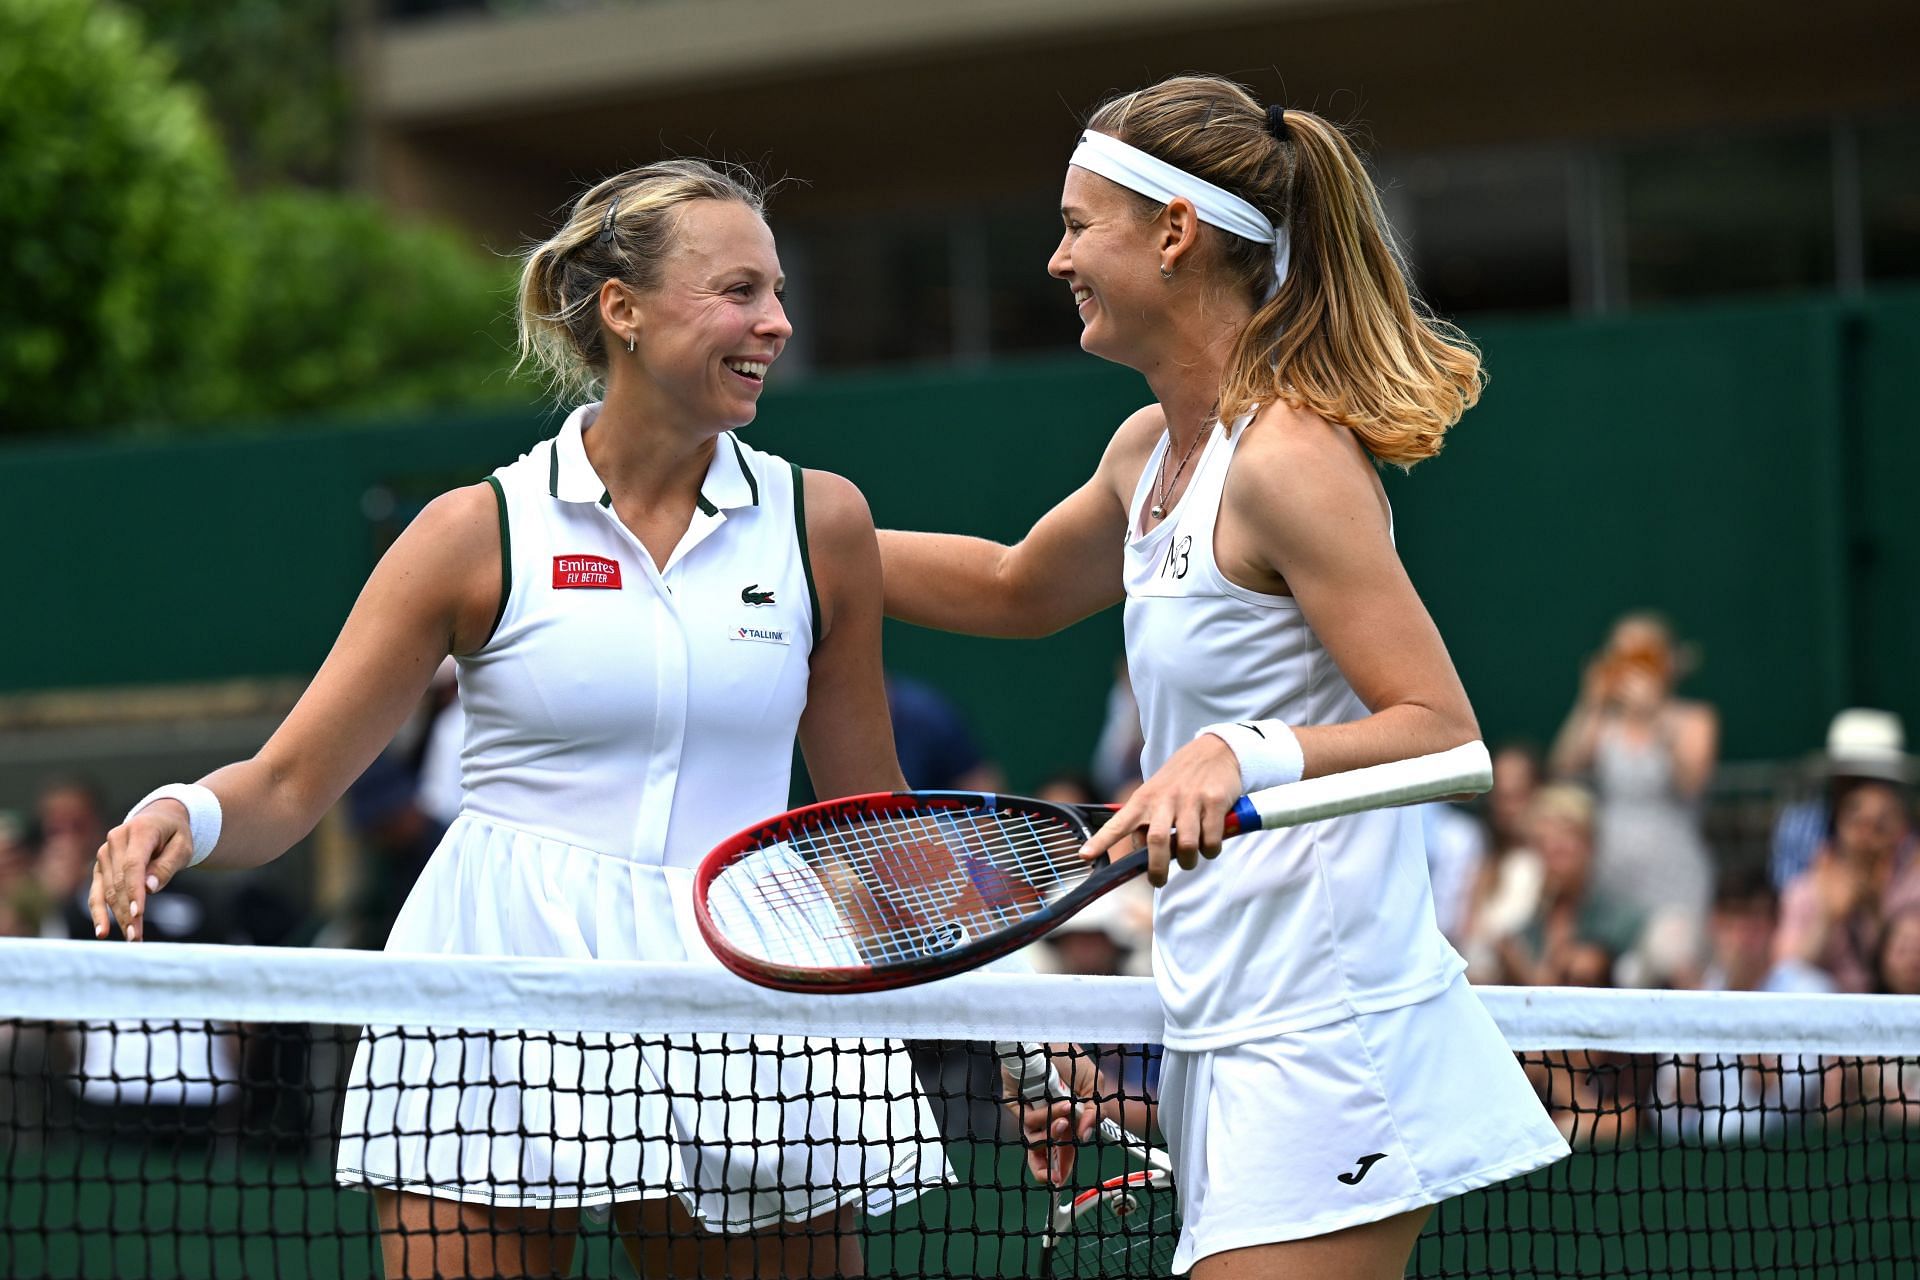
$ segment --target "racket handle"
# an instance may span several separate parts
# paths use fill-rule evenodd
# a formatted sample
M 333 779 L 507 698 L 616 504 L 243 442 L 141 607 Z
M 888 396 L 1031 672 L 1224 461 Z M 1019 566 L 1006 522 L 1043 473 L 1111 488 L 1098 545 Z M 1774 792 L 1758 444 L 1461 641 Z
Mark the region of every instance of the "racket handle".
M 1035 1043 L 996 1042 L 993 1049 L 1022 1100 L 1029 1103 L 1046 1099 L 1062 1099 L 1070 1097 L 1069 1091 L 1054 1068 L 1044 1045 Z
M 1318 777 L 1261 790 L 1240 798 L 1226 816 L 1224 832 L 1228 836 L 1263 829 L 1274 829 L 1372 809 L 1439 800 L 1451 796 L 1486 792 L 1492 785 L 1491 759 L 1483 742 L 1474 741 L 1449 750 Z

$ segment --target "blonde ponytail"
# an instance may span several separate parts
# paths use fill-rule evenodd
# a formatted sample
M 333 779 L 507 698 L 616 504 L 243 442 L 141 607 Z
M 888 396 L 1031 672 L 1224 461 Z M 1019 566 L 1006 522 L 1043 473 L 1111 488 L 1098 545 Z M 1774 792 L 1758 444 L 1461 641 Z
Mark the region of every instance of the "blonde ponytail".
M 1258 404 L 1281 400 L 1353 430 L 1377 460 L 1406 468 L 1439 452 L 1446 432 L 1477 400 L 1485 380 L 1478 351 L 1460 330 L 1427 314 L 1416 302 L 1372 182 L 1358 155 L 1337 126 L 1307 111 L 1276 112 L 1272 129 L 1267 111 L 1241 86 L 1217 76 L 1182 76 L 1115 100 L 1097 111 L 1088 124 L 1253 202 L 1291 236 L 1291 266 L 1278 292 L 1266 298 L 1274 273 L 1267 247 L 1223 232 L 1222 269 L 1256 308 L 1229 356 L 1220 391 L 1220 416 L 1228 421 Z

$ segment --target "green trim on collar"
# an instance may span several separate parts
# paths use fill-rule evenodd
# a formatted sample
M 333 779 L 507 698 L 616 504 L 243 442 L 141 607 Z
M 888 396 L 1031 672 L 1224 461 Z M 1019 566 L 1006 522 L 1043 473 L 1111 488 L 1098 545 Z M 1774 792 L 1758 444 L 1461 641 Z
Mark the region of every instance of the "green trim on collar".
M 760 498 L 758 484 L 739 444 L 736 438 L 729 433 L 728 437 L 743 475 L 747 482 L 752 498 L 752 505 L 756 507 L 760 504 Z
M 484 481 L 493 488 L 498 510 L 501 559 L 501 594 L 495 616 L 481 648 L 490 643 L 498 629 L 508 602 L 512 583 L 511 544 L 507 503 L 502 485 L 498 478 L 490 475 Z
M 817 589 L 811 563 L 805 508 L 803 472 L 798 464 L 789 462 L 793 486 L 793 503 L 797 542 L 808 593 L 813 642 L 817 646 L 820 641 L 820 610 Z
M 549 442 L 550 456 L 550 496 L 558 498 L 559 463 L 558 458 L 558 437 Z
M 711 516 L 717 514 L 718 508 L 707 499 L 703 492 L 696 496 L 697 509 L 704 515 Z
M 611 508 L 611 497 L 609 491 L 604 491 L 599 501 L 599 505 L 605 508 Z

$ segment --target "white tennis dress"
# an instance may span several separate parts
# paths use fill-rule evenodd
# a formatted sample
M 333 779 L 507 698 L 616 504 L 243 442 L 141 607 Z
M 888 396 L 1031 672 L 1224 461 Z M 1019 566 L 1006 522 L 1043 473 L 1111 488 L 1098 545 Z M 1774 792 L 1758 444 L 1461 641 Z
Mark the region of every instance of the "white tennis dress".
M 1378 810 L 1230 840 L 1217 858 L 1190 872 L 1176 868 L 1154 902 L 1154 969 L 1168 1019 L 1160 1114 L 1175 1162 L 1184 1223 L 1175 1270 L 1224 1249 L 1313 1236 L 1383 1218 L 1548 1164 L 1568 1152 L 1495 1026 L 1461 976 L 1465 965 L 1436 924 L 1418 811 Z M 1369 715 L 1291 597 L 1254 593 L 1227 580 L 1214 559 L 1214 535 L 1224 484 L 1250 415 L 1225 428 L 1215 426 L 1179 503 L 1161 524 L 1139 536 L 1141 513 L 1167 448 L 1164 438 L 1143 472 L 1130 509 L 1125 561 L 1127 655 L 1145 738 L 1141 767 L 1148 777 L 1208 723 L 1273 718 L 1298 726 L 1346 723 Z
M 412 890 L 388 940 L 387 951 L 653 961 L 713 960 L 691 920 L 691 873 L 703 853 L 749 822 L 787 807 L 792 752 L 817 624 L 798 467 L 721 436 L 690 525 L 662 571 L 615 515 L 582 445 L 599 405 L 577 409 L 558 435 L 489 477 L 499 503 L 505 580 L 500 615 L 485 646 L 458 662 L 465 721 L 462 810 Z M 753 1037 L 467 1036 L 418 1028 L 361 1042 L 343 1107 L 338 1179 L 511 1207 L 579 1207 L 675 1194 L 712 1229 L 738 1231 L 812 1218 L 850 1202 L 882 1213 L 950 1176 L 935 1123 L 898 1045 L 834 1054 L 825 1042 Z

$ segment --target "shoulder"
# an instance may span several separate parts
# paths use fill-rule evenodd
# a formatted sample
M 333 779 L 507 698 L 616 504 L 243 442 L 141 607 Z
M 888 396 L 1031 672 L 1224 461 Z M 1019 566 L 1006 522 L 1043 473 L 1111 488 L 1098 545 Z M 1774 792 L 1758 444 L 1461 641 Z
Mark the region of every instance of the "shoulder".
M 1165 413 L 1161 405 L 1154 401 L 1135 411 L 1122 421 L 1111 438 L 1099 465 L 1099 475 L 1105 477 L 1124 506 L 1131 498 L 1131 492 L 1153 451 L 1166 431 Z
M 443 493 L 429 502 L 406 528 L 401 538 L 453 555 L 471 554 L 482 550 L 497 555 L 498 541 L 480 537 L 497 532 L 500 522 L 499 495 L 492 483 L 484 481 Z
M 1316 413 L 1279 402 L 1262 407 L 1245 429 L 1226 480 L 1225 503 L 1265 524 L 1302 518 L 1320 522 L 1335 520 L 1387 527 L 1386 513 L 1372 458 L 1351 430 L 1329 422 Z
M 1143 462 L 1156 446 L 1166 430 L 1165 412 L 1159 403 L 1153 402 L 1135 411 L 1122 421 L 1112 437 L 1107 450 L 1107 459 L 1136 459 Z
M 874 541 L 874 521 L 864 494 L 849 480 L 833 472 L 799 468 L 798 479 L 805 506 L 806 523 L 809 540 L 817 551 L 847 550 L 855 546 Z

